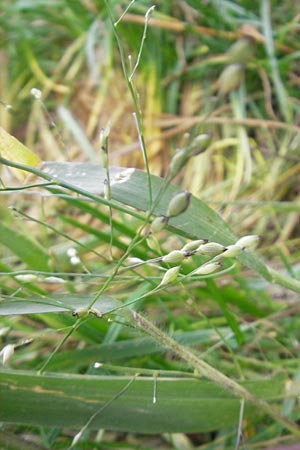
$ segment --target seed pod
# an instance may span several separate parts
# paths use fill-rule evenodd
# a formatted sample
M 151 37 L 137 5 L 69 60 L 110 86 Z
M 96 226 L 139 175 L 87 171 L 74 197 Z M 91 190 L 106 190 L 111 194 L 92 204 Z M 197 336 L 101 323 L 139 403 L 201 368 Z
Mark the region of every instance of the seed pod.
M 190 158 L 191 157 L 195 156 L 205 151 L 210 144 L 212 139 L 212 133 L 204 133 L 206 134 L 201 134 L 195 137 L 190 146 L 186 150 Z
M 145 261 L 139 258 L 135 257 L 131 257 L 127 258 L 125 262 L 126 266 L 130 266 L 129 267 L 132 265 L 144 264 L 145 262 Z
M 181 149 L 176 152 L 171 161 L 169 165 L 168 173 L 167 177 L 170 181 L 171 180 L 176 176 L 188 160 L 188 155 L 185 149 Z
M 181 266 L 175 266 L 175 267 L 168 269 L 165 273 L 163 277 L 159 286 L 161 286 L 172 283 L 173 282 L 177 279 Z
M 253 59 L 255 52 L 254 40 L 250 36 L 246 36 L 239 40 L 232 45 L 227 52 L 227 56 L 229 64 L 246 64 Z
M 213 257 L 222 253 L 226 250 L 226 247 L 218 243 L 214 242 L 210 242 L 199 246 L 196 250 L 195 253 L 200 255 Z
M 214 272 L 223 265 L 222 264 L 222 263 L 218 261 L 216 262 L 215 262 L 204 264 L 199 267 L 192 272 L 191 275 L 206 275 Z
M 62 278 L 53 276 L 49 276 L 49 277 L 44 278 L 44 282 L 46 283 L 53 284 L 62 284 L 66 283 L 66 280 Z
M 36 275 L 32 274 L 19 274 L 21 275 L 16 275 L 15 278 L 16 280 L 21 281 L 25 283 L 30 283 L 36 281 L 37 281 L 38 277 Z
M 228 257 L 234 257 L 240 254 L 243 250 L 243 248 L 235 244 L 234 244 L 226 247 L 224 252 L 219 255 L 219 258 Z
M 13 355 L 14 353 L 15 345 L 11 344 L 6 344 L 8 345 L 4 346 L 0 353 L 0 354 L 2 357 L 2 363 L 4 367 L 6 364 Z
M 157 239 L 154 235 L 150 234 L 147 238 L 146 240 L 148 247 L 152 250 L 156 252 L 160 252 L 161 250 L 160 245 Z
M 255 249 L 257 246 L 261 238 L 261 236 L 257 235 L 246 235 L 238 240 L 235 244 L 243 249 Z
M 165 216 L 161 216 L 154 218 L 151 224 L 151 231 L 154 233 L 161 231 L 166 226 L 168 222 L 168 218 Z
M 169 253 L 170 254 L 164 255 L 161 259 L 161 261 L 165 263 L 176 264 L 181 263 L 185 257 L 181 250 L 174 250 Z
M 184 245 L 184 247 L 180 250 L 183 252 L 192 252 L 197 249 L 200 245 L 207 243 L 207 240 L 205 239 L 201 239 L 197 240 L 191 241 Z
M 177 216 L 181 214 L 188 208 L 190 201 L 191 194 L 187 192 L 183 192 L 174 196 L 171 200 L 168 206 L 167 212 L 167 216 L 169 217 L 173 217 Z
M 241 64 L 231 64 L 225 68 L 222 72 L 219 78 L 218 85 L 219 83 L 219 95 L 224 96 L 234 90 L 238 88 L 242 82 L 244 77 L 244 66 Z
M 170 163 L 168 173 L 168 177 L 167 175 L 168 180 L 172 180 L 179 172 L 189 159 L 190 158 L 199 154 L 206 150 L 211 142 L 212 137 L 212 133 L 207 133 L 196 136 L 190 145 L 188 145 L 182 149 L 178 150 L 173 157 Z

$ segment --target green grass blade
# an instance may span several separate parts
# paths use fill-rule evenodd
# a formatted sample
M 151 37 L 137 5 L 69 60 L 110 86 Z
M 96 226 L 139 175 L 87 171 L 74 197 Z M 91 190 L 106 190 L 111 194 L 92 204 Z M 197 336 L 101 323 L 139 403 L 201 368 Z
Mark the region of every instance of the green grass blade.
M 1 402 L 0 421 L 7 423 L 29 424 L 50 427 L 62 426 L 76 428 L 83 427 L 93 414 L 96 414 L 90 426 L 95 429 L 102 428 L 143 433 L 178 432 L 203 432 L 237 425 L 239 416 L 240 400 L 206 380 L 167 378 L 157 378 L 157 402 L 153 404 L 154 378 L 143 377 L 135 379 L 128 389 L 119 398 L 114 397 L 131 381 L 131 377 L 73 375 L 55 374 L 48 373 L 43 376 L 39 376 L 32 372 L 0 371 Z M 269 401 L 282 398 L 286 394 L 283 380 L 275 379 L 262 381 L 243 383 L 244 387 L 259 397 Z M 249 405 L 246 409 L 246 418 L 254 410 Z
M 10 297 L 7 299 L 3 299 L 0 302 L 0 315 L 32 314 L 65 312 L 74 311 L 78 308 L 82 308 L 87 307 L 93 298 L 93 295 L 89 294 L 61 294 L 54 297 L 45 297 L 47 296 L 25 298 L 15 297 Z M 122 303 L 110 297 L 104 296 L 98 299 L 93 307 L 103 314 L 110 311 L 112 309 L 121 305 Z
M 28 238 L 28 237 L 13 229 L 0 222 L 0 243 L 4 246 L 10 249 L 15 255 L 19 257 L 21 261 L 31 268 L 36 270 L 45 271 L 49 270 L 48 263 L 48 255 L 46 251 L 42 247 L 42 246 Z

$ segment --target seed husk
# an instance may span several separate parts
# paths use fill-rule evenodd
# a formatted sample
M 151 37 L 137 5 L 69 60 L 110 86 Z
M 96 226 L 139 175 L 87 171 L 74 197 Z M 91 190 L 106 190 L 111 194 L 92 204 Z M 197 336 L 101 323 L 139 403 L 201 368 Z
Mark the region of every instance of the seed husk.
M 235 257 L 239 255 L 243 250 L 244 249 L 240 246 L 235 244 L 231 245 L 230 245 L 225 248 L 224 252 L 219 255 L 220 258 L 229 257 Z
M 17 280 L 26 283 L 31 283 L 37 281 L 38 279 L 37 275 L 31 274 L 19 274 L 21 275 L 16 275 L 15 278 Z
M 210 257 L 219 255 L 219 254 L 223 253 L 226 249 L 227 248 L 218 243 L 214 242 L 208 242 L 210 243 L 203 244 L 198 247 L 195 252 L 197 254 L 205 256 L 210 256 Z
M 206 134 L 201 134 L 195 137 L 191 144 L 187 149 L 186 151 L 188 152 L 189 157 L 192 157 L 197 155 L 203 152 L 207 149 L 210 144 L 212 140 L 212 133 L 204 133 Z
M 165 273 L 163 277 L 159 286 L 161 286 L 172 283 L 173 282 L 177 279 L 181 266 L 175 266 L 175 267 L 168 269 Z
M 0 356 L 2 356 L 2 363 L 4 367 L 6 364 L 13 355 L 14 354 L 15 346 L 14 344 L 7 344 L 7 345 L 3 347 L 0 353 Z
M 219 95 L 224 96 L 236 89 L 240 86 L 244 78 L 244 66 L 241 64 L 230 64 L 223 70 L 219 78 L 218 85 L 219 83 Z
M 183 192 L 174 196 L 169 203 L 167 211 L 167 216 L 169 217 L 173 217 L 177 216 L 181 214 L 188 208 L 190 201 L 191 194 L 187 192 Z
M 192 272 L 191 275 L 206 275 L 215 272 L 222 264 L 221 262 L 217 261 L 218 262 L 213 262 L 204 264 L 199 267 Z
M 254 56 L 255 52 L 255 48 L 254 41 L 249 35 L 240 39 L 231 46 L 228 50 L 226 55 L 229 63 L 232 64 L 246 64 L 252 60 Z
M 176 152 L 171 161 L 169 165 L 168 176 L 166 177 L 170 180 L 171 180 L 177 175 L 186 163 L 189 157 L 185 149 L 181 149 Z
M 184 246 L 181 250 L 181 251 L 186 252 L 192 252 L 197 249 L 200 245 L 207 243 L 207 240 L 205 239 L 197 239 L 199 240 L 195 240 L 191 241 L 184 245 Z
M 235 244 L 235 245 L 239 246 L 244 249 L 255 249 L 259 243 L 261 236 L 259 235 L 246 235 L 239 239 Z
M 159 216 L 155 218 L 154 218 L 151 224 L 151 231 L 154 233 L 156 233 L 164 229 L 168 222 L 168 218 L 165 216 Z
M 184 260 L 185 256 L 180 250 L 173 250 L 168 254 L 164 255 L 161 259 L 161 261 L 165 263 L 176 264 L 180 263 Z

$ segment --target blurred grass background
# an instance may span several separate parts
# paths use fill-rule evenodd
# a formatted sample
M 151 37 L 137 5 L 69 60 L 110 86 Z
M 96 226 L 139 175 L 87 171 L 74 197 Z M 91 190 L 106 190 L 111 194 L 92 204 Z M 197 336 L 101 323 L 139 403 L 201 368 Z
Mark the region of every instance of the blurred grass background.
M 299 78 L 298 67 L 299 51 L 297 39 L 298 25 L 297 9 L 293 2 L 239 2 L 221 1 L 199 2 L 178 1 L 172 2 L 158 2 L 150 20 L 146 41 L 135 80 L 144 119 L 144 131 L 152 173 L 164 175 L 170 156 L 181 142 L 184 132 L 209 131 L 214 132 L 214 145 L 210 152 L 199 157 L 186 168 L 182 182 L 185 187 L 201 198 L 223 209 L 225 216 L 239 233 L 249 229 L 260 234 L 268 227 L 268 237 L 288 250 L 288 242 L 295 234 L 299 216 L 297 211 L 286 213 L 276 201 L 288 201 L 298 195 L 297 189 L 299 169 L 298 152 L 298 94 Z M 97 160 L 98 138 L 100 129 L 110 123 L 110 163 L 127 166 L 144 167 L 132 114 L 132 104 L 122 72 L 117 48 L 104 4 L 96 1 L 20 1 L 4 2 L 1 19 L 1 100 L 12 105 L 12 111 L 1 107 L 1 124 L 7 131 L 11 131 L 46 160 Z M 237 91 L 216 103 L 217 81 L 226 64 L 226 52 L 231 45 L 244 35 L 254 38 L 255 56 L 247 66 L 245 81 Z M 151 2 L 140 1 L 134 3 L 118 26 L 125 52 L 134 62 L 140 45 L 145 13 Z M 29 94 L 32 87 L 40 89 L 48 112 Z M 128 5 L 126 1 L 111 3 L 117 19 Z
M 175 0 L 171 2 L 157 1 L 149 22 L 145 44 L 134 82 L 139 95 L 151 173 L 163 176 L 166 172 L 170 158 L 182 143 L 184 133 L 213 132 L 213 143 L 209 151 L 194 158 L 176 182 L 217 210 L 232 227 L 237 235 L 262 234 L 262 253 L 274 267 L 283 267 L 293 275 L 299 272 L 299 187 L 300 159 L 299 122 L 300 48 L 299 35 L 300 17 L 297 3 L 293 1 L 224 1 Z M 128 167 L 144 167 L 134 120 L 132 103 L 122 70 L 120 58 L 104 2 L 99 0 L 22 0 L 16 1 L 2 0 L 0 22 L 0 125 L 32 149 L 44 160 L 67 161 L 99 161 L 99 131 L 110 124 L 109 149 L 110 164 Z M 216 303 L 208 301 L 202 311 L 215 326 L 223 326 L 227 321 L 217 312 L 229 303 L 238 316 L 242 310 L 243 320 L 274 315 L 277 335 L 267 320 L 253 342 L 248 336 L 238 361 L 253 378 L 256 371 L 263 375 L 283 370 L 297 376 L 298 322 L 297 315 L 291 320 L 289 311 L 279 312 L 281 306 L 296 298 L 276 287 L 267 290 L 264 284 L 258 292 L 265 306 L 253 305 L 257 294 L 249 286 L 244 278 L 237 276 L 234 286 L 226 285 L 226 278 L 220 298 L 212 282 L 196 296 L 204 302 L 208 294 Z M 245 78 L 237 90 L 222 98 L 218 97 L 218 80 L 228 61 L 228 49 L 242 37 L 251 38 L 255 55 L 246 66 Z M 134 3 L 117 26 L 126 56 L 130 55 L 134 66 L 141 43 L 146 12 L 153 3 L 141 0 Z M 167 304 L 160 302 L 165 325 L 170 329 L 190 330 L 205 326 L 198 316 L 190 324 L 190 310 L 170 295 Z M 277 431 L 270 426 L 267 432 L 262 429 L 256 434 L 249 428 L 253 448 L 272 448 Z M 100 331 L 108 342 L 114 339 L 103 323 L 84 327 L 78 332 L 80 339 L 94 343 Z M 49 215 L 57 213 L 66 228 L 71 224 L 74 239 L 83 239 L 87 230 L 72 223 L 64 204 L 57 211 L 57 203 Z M 168 445 L 172 448 L 189 448 L 191 441 L 182 443 L 166 438 L 155 443 L 145 440 L 143 449 Z M 15 322 L 15 334 L 38 333 L 39 323 L 30 320 Z M 40 322 L 54 328 L 68 326 L 72 319 L 49 315 Z M 138 359 L 138 364 L 166 368 L 166 362 L 160 354 L 150 358 Z M 217 355 L 224 357 L 221 364 L 216 355 L 211 356 L 212 362 L 229 373 L 236 371 L 228 362 L 224 348 Z M 109 2 L 117 20 L 129 4 L 129 0 Z M 35 236 L 50 243 L 58 243 L 33 224 L 29 224 Z M 198 448 L 210 448 L 210 435 L 191 439 Z M 21 203 L 32 216 L 37 206 L 26 197 Z M 134 437 L 130 437 L 122 443 L 130 448 L 140 448 Z M 33 88 L 42 90 L 42 102 L 33 98 L 29 91 Z M 106 448 L 119 448 L 112 444 L 115 437 L 107 439 Z M 81 220 L 90 226 L 89 210 Z M 149 314 L 157 314 L 157 306 L 149 305 Z M 90 254 L 86 260 L 92 264 L 96 255 Z M 181 296 L 181 302 L 187 301 L 189 296 L 187 292 Z M 134 229 L 136 223 L 132 218 L 128 228 Z M 170 368 L 177 368 L 178 362 L 170 361 Z M 52 346 L 56 336 L 51 335 L 48 345 Z M 38 346 L 33 350 L 42 355 L 43 349 Z M 2 218 L 8 218 L 3 207 Z

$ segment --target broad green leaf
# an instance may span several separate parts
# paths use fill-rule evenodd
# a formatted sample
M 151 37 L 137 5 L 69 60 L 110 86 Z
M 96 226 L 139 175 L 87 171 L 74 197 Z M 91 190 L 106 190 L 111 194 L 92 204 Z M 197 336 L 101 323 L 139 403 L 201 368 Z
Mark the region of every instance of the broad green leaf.
M 145 433 L 180 432 L 192 433 L 223 429 L 230 426 L 237 428 L 239 420 L 240 400 L 234 397 L 228 392 L 208 381 L 183 378 L 158 378 L 156 382 L 157 392 L 156 403 L 153 403 L 154 379 L 148 377 L 100 376 L 54 374 L 48 373 L 40 377 L 34 372 L 5 370 L 0 371 L 0 392 L 1 398 L 0 421 L 6 423 L 29 424 L 37 426 L 81 428 L 95 414 L 89 428 L 96 429 L 100 428 Z M 268 401 L 281 399 L 287 395 L 284 381 L 280 379 L 246 382 L 242 385 L 252 393 Z M 254 411 L 252 406 L 246 406 L 245 417 L 251 417 Z
M 48 255 L 42 246 L 30 239 L 25 235 L 11 228 L 0 222 L 0 243 L 10 249 L 15 255 L 19 257 L 22 262 L 26 264 L 30 268 L 41 271 L 49 271 L 48 262 Z
M 234 243 L 238 238 L 225 221 L 213 210 L 200 200 L 192 196 L 188 209 L 180 216 L 173 218 L 169 221 L 169 228 L 187 238 L 196 239 L 205 238 L 226 245 Z M 60 181 L 93 194 L 103 195 L 106 172 L 100 165 L 88 163 L 67 163 L 45 162 L 42 166 L 42 170 L 56 181 Z M 150 206 L 147 185 L 147 175 L 143 170 L 117 167 L 110 167 L 112 199 L 124 204 L 142 211 L 148 211 Z M 255 253 L 244 252 L 239 258 L 243 263 L 257 272 L 266 279 L 271 281 L 269 270 L 262 260 Z M 166 215 L 168 205 L 172 197 L 181 190 L 178 186 L 170 185 L 153 212 L 156 216 Z M 164 182 L 162 178 L 155 176 L 151 176 L 152 188 L 154 200 Z
M 0 126 L 0 155 L 9 160 L 23 164 L 33 167 L 37 166 L 40 162 L 40 158 L 27 147 L 19 141 L 14 137 L 8 133 Z M 23 180 L 28 174 L 27 172 L 17 169 L 12 169 L 18 179 Z

